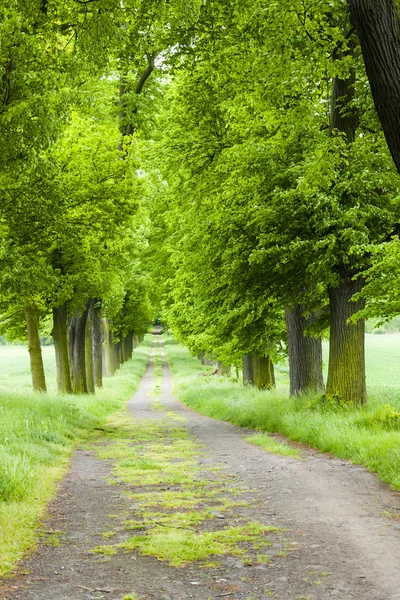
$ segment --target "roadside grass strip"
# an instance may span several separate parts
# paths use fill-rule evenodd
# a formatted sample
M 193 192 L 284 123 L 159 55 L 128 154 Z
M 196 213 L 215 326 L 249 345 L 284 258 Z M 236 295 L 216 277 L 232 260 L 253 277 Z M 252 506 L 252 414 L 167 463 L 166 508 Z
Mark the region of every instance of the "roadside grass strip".
M 103 434 L 110 414 L 119 410 L 136 389 L 147 365 L 151 342 L 148 335 L 141 346 L 136 349 L 132 360 L 127 362 L 113 377 L 104 380 L 104 387 L 93 395 L 72 396 L 53 393 L 45 394 L 24 391 L 20 394 L 7 391 L 0 392 L 0 577 L 12 573 L 17 563 L 37 542 L 40 535 L 46 543 L 58 543 L 55 537 L 40 530 L 39 522 L 51 497 L 55 494 L 57 483 L 64 474 L 75 446 L 97 434 Z M 18 390 L 18 376 L 14 383 Z
M 301 459 L 301 454 L 300 450 L 293 448 L 287 444 L 278 441 L 273 438 L 265 432 L 260 432 L 253 435 L 244 437 L 245 441 L 249 442 L 266 450 L 274 454 L 277 454 L 297 459 Z
M 209 417 L 226 421 L 262 432 L 278 432 L 291 440 L 304 443 L 323 452 L 328 452 L 366 467 L 394 488 L 400 490 L 400 400 L 398 391 L 400 380 L 394 380 L 391 385 L 372 387 L 375 380 L 371 380 L 367 405 L 359 406 L 328 397 L 307 395 L 289 398 L 287 387 L 281 387 L 268 391 L 261 391 L 252 386 L 245 385 L 232 378 L 214 376 L 172 338 L 165 341 L 165 356 L 174 378 L 174 392 L 178 399 L 194 410 Z M 270 452 L 282 454 L 283 448 L 270 443 L 266 434 L 262 438 L 257 433 L 253 439 L 244 438 L 252 443 L 256 443 Z
M 113 474 L 117 482 L 124 485 L 124 494 L 130 504 L 128 518 L 124 516 L 115 521 L 114 537 L 110 531 L 104 534 L 105 539 L 115 537 L 119 540 L 93 548 L 90 552 L 107 557 L 120 552 L 138 552 L 143 555 L 155 557 L 173 567 L 181 567 L 189 563 L 195 563 L 204 568 L 219 567 L 223 556 L 233 556 L 247 565 L 255 565 L 269 562 L 276 557 L 282 557 L 282 546 L 288 552 L 292 547 L 282 531 L 270 524 L 252 521 L 244 514 L 252 505 L 256 506 L 254 495 L 234 485 L 222 470 L 209 467 L 205 461 L 206 457 L 204 448 L 190 436 L 186 428 L 177 425 L 168 411 L 161 420 L 136 420 L 124 416 L 114 419 L 115 430 L 94 447 L 99 458 L 113 461 Z

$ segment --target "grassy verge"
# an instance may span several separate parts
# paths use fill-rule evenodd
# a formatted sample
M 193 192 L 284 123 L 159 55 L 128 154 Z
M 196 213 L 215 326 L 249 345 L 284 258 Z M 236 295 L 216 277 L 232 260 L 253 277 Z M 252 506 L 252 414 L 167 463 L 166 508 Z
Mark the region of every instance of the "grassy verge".
M 365 466 L 396 489 L 400 489 L 400 413 L 399 386 L 370 387 L 368 405 L 361 407 L 343 407 L 334 403 L 321 403 L 314 397 L 288 398 L 286 386 L 266 393 L 227 378 L 212 376 L 199 376 L 205 370 L 195 358 L 191 357 L 186 349 L 181 347 L 173 339 L 167 339 L 165 346 L 165 354 L 174 378 L 174 391 L 179 399 L 197 411 L 214 418 L 229 421 L 235 424 L 268 432 L 279 432 L 292 440 L 305 443 L 313 447 Z
M 8 353 L 10 372 L 8 379 L 0 375 L 0 382 L 7 382 L 0 389 L 0 576 L 10 573 L 26 550 L 34 545 L 39 517 L 54 492 L 56 483 L 64 472 L 76 443 L 86 438 L 97 428 L 101 428 L 111 414 L 118 410 L 134 392 L 146 367 L 152 339 L 148 336 L 141 346 L 135 350 L 133 360 L 127 363 L 111 378 L 104 379 L 104 387 L 93 396 L 57 395 L 54 391 L 46 395 L 30 392 L 26 378 L 25 364 L 21 367 L 15 358 L 24 352 L 24 348 L 12 348 Z M 48 372 L 52 375 L 54 367 L 53 361 L 49 360 Z M 6 353 L 7 349 L 2 348 L 2 352 Z M 50 349 L 46 349 L 50 358 Z M 11 390 L 20 389 L 18 393 Z

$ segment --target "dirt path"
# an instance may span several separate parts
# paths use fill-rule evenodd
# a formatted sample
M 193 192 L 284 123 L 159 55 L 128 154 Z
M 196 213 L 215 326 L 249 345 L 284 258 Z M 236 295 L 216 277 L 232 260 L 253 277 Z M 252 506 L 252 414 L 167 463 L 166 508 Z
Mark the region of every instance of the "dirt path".
M 227 599 L 260 600 L 275 598 L 281 600 L 323 600 L 332 598 L 370 600 L 400 600 L 400 521 L 386 516 L 400 511 L 400 494 L 391 491 L 363 468 L 310 451 L 304 451 L 304 461 L 273 455 L 246 442 L 247 432 L 231 425 L 203 417 L 187 409 L 172 397 L 169 371 L 163 360 L 161 388 L 157 389 L 152 360 L 137 393 L 128 406 L 138 433 L 135 452 L 141 456 L 143 486 L 124 480 L 129 461 L 119 458 L 119 472 L 112 470 L 118 455 L 115 439 L 103 439 L 95 447 L 77 452 L 45 525 L 44 542 L 33 556 L 22 565 L 20 574 L 16 578 L 4 581 L 0 596 L 7 600 L 77 600 L 101 598 L 120 600 L 126 595 L 143 600 Z M 224 535 L 228 527 L 249 529 L 249 523 L 257 523 L 260 532 L 254 542 L 240 542 L 245 551 L 221 552 L 216 561 L 196 561 L 183 566 L 173 566 L 152 556 L 145 556 L 135 544 L 144 537 L 131 539 L 132 535 L 153 533 L 149 517 L 158 519 L 159 539 L 168 520 L 184 514 L 189 512 L 193 521 L 203 515 L 196 526 L 183 521 L 174 529 L 200 542 L 207 535 Z M 180 468 L 178 482 L 175 471 L 169 470 L 167 479 L 151 480 L 152 472 L 143 470 L 147 455 L 166 465 L 165 469 Z M 183 448 L 188 460 L 196 463 L 196 480 L 185 481 L 185 463 L 180 463 L 175 452 Z M 164 454 L 155 455 L 156 447 L 144 434 L 153 431 Z M 146 513 L 150 504 L 163 493 L 164 499 L 155 512 Z M 182 499 L 168 511 L 165 498 L 174 496 Z M 257 552 L 265 544 L 269 557 Z M 131 448 L 131 441 L 122 441 L 127 451 Z M 141 518 L 143 525 L 131 520 Z

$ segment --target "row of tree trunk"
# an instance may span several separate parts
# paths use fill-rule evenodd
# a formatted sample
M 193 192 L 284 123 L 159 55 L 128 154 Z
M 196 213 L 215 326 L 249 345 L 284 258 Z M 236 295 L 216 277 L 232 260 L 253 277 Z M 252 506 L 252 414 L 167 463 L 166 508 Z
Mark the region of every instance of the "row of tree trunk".
M 352 301 L 352 297 L 362 290 L 362 281 L 343 276 L 341 283 L 336 287 L 329 290 L 331 324 L 330 325 L 330 344 L 328 374 L 326 393 L 330 395 L 337 395 L 349 402 L 362 403 L 366 402 L 365 355 L 364 345 L 365 335 L 364 319 L 360 319 L 355 323 L 349 323 L 349 319 L 363 308 L 363 300 Z M 285 310 L 285 318 L 287 330 L 290 385 L 290 395 L 297 395 L 308 393 L 322 393 L 325 389 L 323 376 L 322 345 L 320 337 L 313 337 L 306 332 L 312 323 L 314 318 L 304 316 L 305 306 L 299 304 Z M 260 389 L 269 389 L 275 386 L 274 367 L 270 357 L 251 354 L 243 357 L 243 382 L 254 385 Z M 229 373 L 228 369 L 219 363 L 206 358 L 205 352 L 198 355 L 202 363 L 218 367 L 220 373 Z
M 71 315 L 66 304 L 53 309 L 53 324 L 52 335 L 55 349 L 57 377 L 57 388 L 60 393 L 71 393 L 78 394 L 95 393 L 95 388 L 101 388 L 103 376 L 112 376 L 119 367 L 131 357 L 133 350 L 140 342 L 143 336 L 137 336 L 131 331 L 124 338 L 116 339 L 111 325 L 108 319 L 102 317 L 100 300 L 91 299 L 82 312 L 78 310 Z M 35 304 L 30 304 L 25 307 L 25 316 L 27 325 L 28 343 L 33 388 L 38 391 L 46 391 L 46 383 L 39 336 L 39 327 L 37 310 Z

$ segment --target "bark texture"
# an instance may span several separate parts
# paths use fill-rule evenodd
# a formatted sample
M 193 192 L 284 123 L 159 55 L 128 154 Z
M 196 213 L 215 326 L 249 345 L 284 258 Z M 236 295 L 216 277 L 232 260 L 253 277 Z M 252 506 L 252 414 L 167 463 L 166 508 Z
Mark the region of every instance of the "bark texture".
M 117 370 L 120 368 L 121 362 L 121 342 L 119 341 L 115 343 L 112 346 L 114 353 L 114 369 Z
M 289 372 L 290 380 L 290 395 L 297 395 L 309 392 L 318 392 L 324 390 L 324 384 L 322 368 L 322 345 L 321 338 L 315 338 L 305 333 L 306 329 L 313 321 L 312 317 L 306 318 L 303 316 L 305 305 L 297 305 L 293 308 L 285 310 L 285 317 L 287 330 L 288 340 Z
M 102 336 L 103 340 L 102 353 L 102 372 L 104 376 L 111 376 L 115 374 L 115 369 L 113 335 L 108 319 L 104 318 L 102 320 Z
M 245 355 L 243 358 L 243 379 L 244 383 L 249 383 L 256 386 L 259 389 L 269 389 L 275 386 L 274 366 L 269 356 L 265 357 L 261 357 L 253 355 Z
M 97 299 L 92 299 L 89 311 L 89 319 L 92 341 L 92 352 L 93 374 L 94 383 L 95 387 L 102 388 L 102 373 L 103 369 L 102 346 L 102 327 L 101 306 L 101 302 Z
M 365 373 L 365 333 L 364 320 L 360 319 L 356 324 L 346 324 L 349 318 L 364 307 L 364 302 L 362 298 L 356 302 L 351 301 L 352 296 L 363 288 L 360 279 L 353 282 L 349 276 L 344 278 L 340 286 L 329 290 L 331 318 L 329 362 L 329 367 L 326 393 L 330 395 L 339 394 L 344 400 L 360 404 L 365 403 L 367 399 Z
M 86 331 L 86 325 L 88 314 L 88 306 L 81 314 L 78 310 L 70 319 L 68 329 L 70 368 L 72 388 L 73 393 L 82 394 L 88 392 L 86 378 L 86 363 L 85 359 L 86 351 L 85 343 Z
M 395 0 L 348 0 L 352 20 L 358 35 L 375 106 L 393 159 L 398 171 L 400 172 L 400 34 L 399 13 Z
M 52 335 L 55 349 L 57 376 L 57 385 L 59 393 L 71 393 L 72 389 L 70 372 L 69 355 L 67 325 L 67 317 L 68 313 L 66 304 L 53 309 L 53 324 Z
M 37 310 L 34 304 L 25 305 L 25 316 L 27 328 L 28 345 L 28 349 L 30 357 L 30 366 L 33 389 L 37 391 L 46 392 L 46 383 L 39 335 Z
M 87 392 L 91 394 L 95 393 L 94 375 L 93 368 L 93 344 L 91 327 L 89 317 L 86 322 L 85 343 L 85 360 L 86 380 Z

